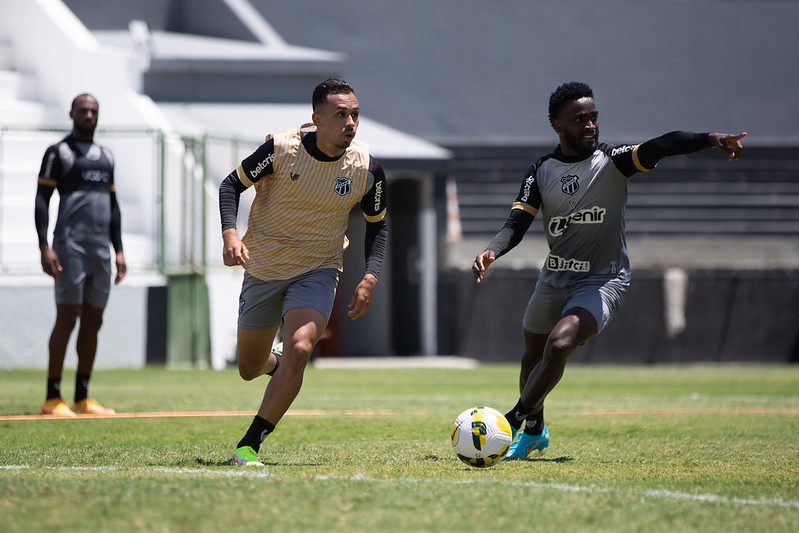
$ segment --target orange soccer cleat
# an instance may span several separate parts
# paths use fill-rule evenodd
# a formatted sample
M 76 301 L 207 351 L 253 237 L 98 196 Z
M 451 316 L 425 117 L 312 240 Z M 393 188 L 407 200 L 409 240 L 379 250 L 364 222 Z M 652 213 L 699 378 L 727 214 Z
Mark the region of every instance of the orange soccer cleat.
M 52 398 L 47 400 L 40 410 L 40 413 L 44 415 L 50 415 L 60 417 L 75 417 L 76 413 L 60 398 Z
M 79 414 L 108 415 L 115 415 L 116 411 L 113 409 L 104 407 L 93 399 L 88 398 L 75 403 L 74 407 L 74 411 Z

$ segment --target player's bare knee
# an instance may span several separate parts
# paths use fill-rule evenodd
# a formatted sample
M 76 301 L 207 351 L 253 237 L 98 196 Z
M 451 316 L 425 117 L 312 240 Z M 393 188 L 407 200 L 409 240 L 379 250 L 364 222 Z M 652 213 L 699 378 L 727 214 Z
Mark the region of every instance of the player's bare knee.
M 263 364 L 260 364 L 252 358 L 243 358 L 239 355 L 238 362 L 238 369 L 241 378 L 246 381 L 250 381 L 258 377 L 263 374 Z
M 544 361 L 545 365 L 551 368 L 564 366 L 569 356 L 577 346 L 573 339 L 567 336 L 558 336 L 551 339 L 545 351 Z
M 59 309 L 56 319 L 57 324 L 72 328 L 76 325 L 79 314 L 78 310 L 68 309 Z
M 287 349 L 284 343 L 284 348 L 283 357 L 281 361 L 281 368 L 291 372 L 303 372 L 310 358 L 313 347 L 312 343 L 303 341 L 299 341 Z
M 251 381 L 257 377 L 254 372 L 251 371 L 251 369 L 241 364 L 238 365 L 239 373 L 240 377 L 245 381 Z
M 577 345 L 572 339 L 565 339 L 553 345 L 553 350 L 557 352 L 561 356 L 565 358 L 576 349 Z
M 97 334 L 102 326 L 102 318 L 93 317 L 89 318 L 85 318 L 84 316 L 81 316 L 80 321 L 80 328 L 82 332 L 89 334 Z

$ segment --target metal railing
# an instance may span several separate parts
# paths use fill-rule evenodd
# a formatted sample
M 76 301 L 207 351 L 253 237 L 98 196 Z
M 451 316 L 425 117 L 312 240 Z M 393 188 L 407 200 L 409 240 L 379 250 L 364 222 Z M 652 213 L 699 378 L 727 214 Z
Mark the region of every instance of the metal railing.
M 217 192 L 220 181 L 247 155 L 257 147 L 258 141 L 220 135 L 191 136 L 166 134 L 158 130 L 142 129 L 97 129 L 95 142 L 110 148 L 115 157 L 115 181 L 122 214 L 123 243 L 130 271 L 147 271 L 163 273 L 203 273 L 210 266 L 221 265 L 221 244 Z M 0 273 L 35 273 L 41 271 L 33 214 L 38 175 L 43 155 L 47 147 L 65 136 L 69 131 L 62 128 L 15 128 L 0 128 Z M 58 196 L 54 194 L 50 214 L 50 230 L 52 234 L 57 214 Z M 243 200 L 239 220 L 246 220 L 249 204 Z

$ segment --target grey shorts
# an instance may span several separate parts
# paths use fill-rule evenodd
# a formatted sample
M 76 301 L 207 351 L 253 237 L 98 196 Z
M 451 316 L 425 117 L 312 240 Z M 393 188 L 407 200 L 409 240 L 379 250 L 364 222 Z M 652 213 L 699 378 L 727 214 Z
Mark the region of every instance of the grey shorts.
M 55 281 L 55 296 L 56 304 L 81 305 L 85 304 L 104 310 L 108 300 L 111 282 L 111 254 L 109 246 L 90 243 L 77 243 L 73 241 L 54 241 L 53 249 L 57 255 L 62 269 Z
M 629 286 L 629 280 L 621 278 L 606 279 L 602 278 L 583 280 L 569 287 L 559 288 L 538 281 L 534 291 L 528 303 L 523 322 L 524 329 L 535 334 L 547 334 L 551 332 L 559 320 L 570 310 L 579 307 L 587 310 L 593 315 L 597 323 L 597 334 L 599 334 L 620 309 Z
M 239 303 L 239 311 L 238 326 L 244 329 L 260 330 L 267 329 L 280 325 L 283 315 L 291 309 L 304 308 L 312 308 L 318 311 L 328 320 L 331 312 L 339 279 L 337 269 L 327 268 L 312 271 L 291 279 L 266 282 L 254 277 L 245 271 Z

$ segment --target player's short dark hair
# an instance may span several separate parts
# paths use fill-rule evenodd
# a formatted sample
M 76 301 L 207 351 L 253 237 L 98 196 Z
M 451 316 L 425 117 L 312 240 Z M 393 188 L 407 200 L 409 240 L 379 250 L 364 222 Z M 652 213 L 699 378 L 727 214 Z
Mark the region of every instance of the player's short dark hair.
M 86 97 L 88 97 L 94 99 L 97 103 L 97 98 L 93 95 L 89 93 L 82 93 L 78 95 L 72 100 L 70 110 L 74 110 L 75 109 L 79 99 Z
M 312 105 L 313 111 L 316 111 L 318 105 L 323 104 L 327 102 L 327 97 L 332 94 L 354 94 L 354 91 L 350 85 L 342 79 L 330 78 L 317 85 L 313 92 L 312 99 Z
M 586 97 L 593 98 L 594 96 L 592 89 L 585 83 L 575 81 L 562 84 L 550 95 L 549 100 L 548 116 L 550 121 L 557 118 L 562 109 L 570 102 Z

